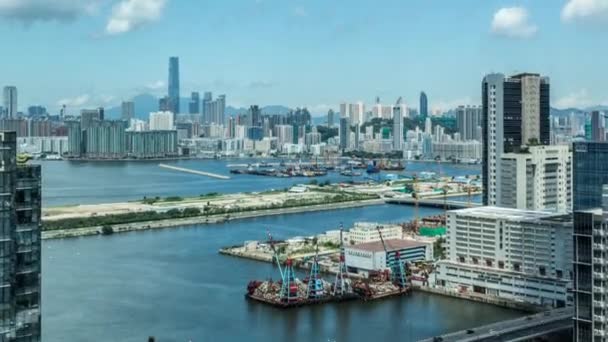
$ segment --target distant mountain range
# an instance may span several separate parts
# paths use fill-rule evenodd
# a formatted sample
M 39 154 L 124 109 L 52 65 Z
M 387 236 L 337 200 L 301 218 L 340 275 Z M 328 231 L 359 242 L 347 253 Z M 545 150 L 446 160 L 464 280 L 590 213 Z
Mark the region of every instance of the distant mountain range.
M 135 104 L 135 117 L 144 120 L 148 120 L 150 112 L 158 111 L 158 102 L 159 98 L 150 94 L 142 94 L 134 97 L 133 100 Z M 564 116 L 572 114 L 581 115 L 590 111 L 597 110 L 608 112 L 608 106 L 593 106 L 582 109 L 578 108 L 572 108 L 560 109 L 551 107 L 551 116 Z M 268 105 L 261 107 L 263 114 L 274 114 L 285 115 L 292 109 L 282 105 Z M 121 106 L 106 108 L 106 117 L 112 119 L 120 118 L 121 114 Z M 247 112 L 248 108 L 228 106 L 226 108 L 226 116 L 233 116 Z M 180 98 L 180 105 L 183 112 L 187 112 L 190 98 Z M 318 113 L 313 113 L 313 122 L 317 124 L 324 123 L 326 119 L 325 115 L 315 115 Z
M 593 106 L 582 109 L 578 108 L 572 108 L 560 109 L 552 107 L 551 110 L 551 115 L 554 116 L 567 116 L 571 114 L 572 113 L 574 113 L 574 115 L 583 115 L 591 111 L 601 111 L 608 112 L 608 106 L 600 105 L 598 106 Z
M 132 99 L 135 109 L 135 118 L 143 120 L 148 120 L 150 112 L 158 111 L 158 104 L 159 98 L 150 94 L 142 94 L 136 96 Z M 275 114 L 284 115 L 288 113 L 291 109 L 288 107 L 280 105 L 269 105 L 261 107 L 262 112 L 266 114 Z M 105 108 L 105 116 L 110 119 L 117 119 L 121 117 L 121 106 Z M 226 106 L 226 116 L 232 116 L 248 112 L 248 108 L 238 108 L 230 106 Z M 190 98 L 180 98 L 180 107 L 183 112 L 188 112 Z

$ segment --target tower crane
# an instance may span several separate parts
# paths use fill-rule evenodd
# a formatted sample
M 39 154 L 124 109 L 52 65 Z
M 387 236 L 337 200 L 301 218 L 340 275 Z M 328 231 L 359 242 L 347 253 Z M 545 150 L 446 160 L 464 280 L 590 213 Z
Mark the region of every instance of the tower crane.
M 279 255 L 275 247 L 275 242 L 270 232 L 271 231 L 267 231 L 268 238 L 268 242 L 273 252 L 273 257 L 275 258 L 279 271 L 281 279 L 284 283 L 284 276 L 279 257 Z
M 345 293 L 349 291 L 348 286 L 349 286 L 346 280 L 347 272 L 345 262 L 345 255 L 343 243 L 343 226 L 344 225 L 340 224 L 340 248 L 339 265 L 334 284 L 333 293 L 334 296 L 340 295 L 341 296 L 345 294 Z
M 307 289 L 307 298 L 313 300 L 321 298 L 324 294 L 323 287 L 323 283 L 319 276 L 318 251 L 318 241 L 316 244 L 315 254 L 311 268 L 310 275 L 308 280 Z
M 397 250 L 395 253 L 394 260 L 390 263 L 388 257 L 389 252 L 382 234 L 380 226 L 376 226 L 382 244 L 385 252 L 385 256 L 387 263 L 387 265 L 391 271 L 390 276 L 391 281 L 396 285 L 401 288 L 406 288 L 406 282 L 405 269 L 403 264 L 400 258 L 400 252 Z

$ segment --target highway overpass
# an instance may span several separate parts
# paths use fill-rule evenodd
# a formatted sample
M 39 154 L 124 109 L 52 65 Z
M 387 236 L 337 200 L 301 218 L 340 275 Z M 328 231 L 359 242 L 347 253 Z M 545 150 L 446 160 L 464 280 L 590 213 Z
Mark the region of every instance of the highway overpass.
M 428 339 L 422 340 L 422 342 L 453 342 L 458 341 L 462 342 L 483 341 L 527 341 L 560 333 L 569 337 L 568 332 L 572 327 L 573 307 L 568 307 L 544 312 L 506 321 L 499 322 L 470 329 L 433 337 Z

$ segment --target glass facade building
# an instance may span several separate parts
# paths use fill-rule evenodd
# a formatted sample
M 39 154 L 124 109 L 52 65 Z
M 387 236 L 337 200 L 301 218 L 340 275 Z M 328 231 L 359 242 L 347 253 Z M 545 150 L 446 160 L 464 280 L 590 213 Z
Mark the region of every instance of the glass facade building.
M 596 142 L 577 142 L 573 144 L 573 208 L 575 211 L 580 210 L 602 208 L 602 186 L 608 184 L 608 143 Z
M 169 110 L 175 115 L 180 113 L 180 87 L 179 64 L 179 57 L 170 57 L 169 64 L 168 94 L 169 104 L 168 103 Z
M 0 341 L 34 342 L 40 341 L 41 329 L 41 312 L 40 308 L 41 288 L 41 166 L 18 165 L 16 158 L 16 132 L 0 132 L 0 255 Z

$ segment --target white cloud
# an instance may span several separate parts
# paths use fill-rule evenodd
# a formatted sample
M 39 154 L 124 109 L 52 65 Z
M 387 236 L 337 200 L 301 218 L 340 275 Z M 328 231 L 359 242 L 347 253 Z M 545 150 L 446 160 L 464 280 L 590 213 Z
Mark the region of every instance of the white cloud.
M 89 94 L 84 94 L 79 96 L 70 98 L 64 98 L 57 101 L 57 105 L 59 106 L 63 106 L 64 105 L 68 107 L 80 107 L 88 103 L 91 97 Z
M 430 107 L 431 109 L 431 113 L 443 113 L 449 110 L 455 109 L 459 106 L 464 105 L 478 105 L 481 103 L 473 101 L 471 97 L 464 97 L 459 99 L 449 100 L 445 100 L 441 99 L 432 103 Z
M 95 107 L 106 106 L 112 104 L 116 100 L 115 96 L 105 94 L 93 95 L 88 94 L 84 94 L 74 97 L 69 97 L 58 100 L 55 104 L 59 107 L 64 105 L 69 108 L 76 109 L 80 109 L 88 107 Z
M 96 10 L 100 0 L 0 0 L 0 16 L 29 24 L 38 21 L 68 21 L 73 20 L 85 14 L 90 14 Z
M 529 38 L 533 36 L 537 33 L 538 29 L 536 25 L 530 23 L 528 11 L 522 7 L 510 7 L 506 8 L 502 8 L 495 13 L 493 19 L 491 26 L 491 30 L 494 34 L 510 38 Z
M 302 17 L 306 17 L 308 16 L 308 12 L 305 8 L 301 6 L 298 6 L 294 8 L 294 12 L 293 12 L 295 16 Z
M 153 90 L 158 90 L 162 89 L 166 87 L 166 83 L 165 82 L 161 80 L 157 80 L 157 81 L 150 83 L 145 86 L 146 89 Z
M 608 0 L 569 0 L 563 8 L 561 14 L 562 20 L 566 22 L 590 20 L 591 21 L 608 21 Z
M 106 26 L 106 33 L 110 35 L 116 35 L 126 33 L 142 26 L 148 23 L 153 22 L 159 19 L 168 0 L 122 0 L 113 7 L 111 16 Z
M 575 92 L 566 95 L 558 99 L 553 105 L 558 108 L 562 109 L 569 108 L 584 108 L 595 104 L 593 102 L 587 90 L 583 88 Z

